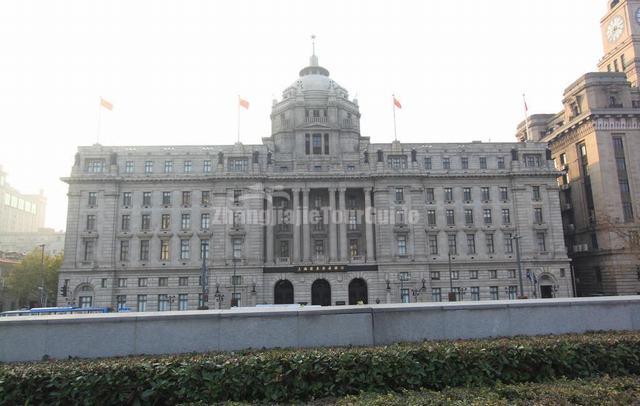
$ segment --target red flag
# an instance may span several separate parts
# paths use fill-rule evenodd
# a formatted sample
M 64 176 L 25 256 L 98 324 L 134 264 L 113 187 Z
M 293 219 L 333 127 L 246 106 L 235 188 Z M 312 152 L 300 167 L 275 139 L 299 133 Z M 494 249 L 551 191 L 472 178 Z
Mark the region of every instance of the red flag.
M 397 108 L 402 109 L 402 105 L 401 104 L 395 97 L 396 96 L 393 96 L 393 100 L 394 104 Z
M 249 101 L 246 100 L 240 97 L 239 98 L 239 106 L 240 106 L 246 109 L 249 109 L 250 104 Z
M 113 109 L 113 104 L 106 100 L 101 97 L 100 98 L 100 106 L 110 111 L 114 110 Z

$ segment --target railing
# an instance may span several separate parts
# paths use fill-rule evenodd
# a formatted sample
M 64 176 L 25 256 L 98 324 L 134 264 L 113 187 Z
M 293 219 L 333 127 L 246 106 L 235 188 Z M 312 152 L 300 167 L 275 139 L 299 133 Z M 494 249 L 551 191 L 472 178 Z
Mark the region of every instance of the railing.
M 276 263 L 279 264 L 290 264 L 291 262 L 291 261 L 290 257 L 277 257 L 276 259 Z
M 355 263 L 364 263 L 365 261 L 364 256 L 360 255 L 356 255 L 358 256 L 352 256 L 350 262 Z
M 357 129 L 358 127 L 357 121 L 350 119 L 343 119 L 342 126 L 344 128 L 352 128 Z
M 327 117 L 305 117 L 305 123 L 327 123 Z

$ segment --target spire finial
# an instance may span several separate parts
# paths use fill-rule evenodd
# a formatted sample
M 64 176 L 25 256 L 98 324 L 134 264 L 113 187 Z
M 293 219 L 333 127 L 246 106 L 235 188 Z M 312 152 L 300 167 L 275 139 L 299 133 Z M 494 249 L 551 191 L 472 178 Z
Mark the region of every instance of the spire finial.
M 314 34 L 311 35 L 312 43 L 312 55 L 315 56 L 315 43 L 316 35 Z
M 314 34 L 311 35 L 312 43 L 312 55 L 310 58 L 310 66 L 318 66 L 318 58 L 315 54 L 315 43 L 316 35 Z

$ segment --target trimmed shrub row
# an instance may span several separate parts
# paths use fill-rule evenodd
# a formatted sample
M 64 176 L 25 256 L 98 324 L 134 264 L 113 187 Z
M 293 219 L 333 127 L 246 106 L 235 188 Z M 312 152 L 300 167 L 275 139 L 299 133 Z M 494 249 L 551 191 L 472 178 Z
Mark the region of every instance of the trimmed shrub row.
M 507 384 L 544 381 L 560 378 L 585 378 L 606 374 L 614 376 L 640 374 L 640 333 L 603 333 L 574 336 L 543 337 L 395 345 L 390 347 L 298 350 L 169 356 L 165 357 L 134 357 L 97 360 L 74 360 L 0 366 L 0 404 L 92 404 L 173 404 L 183 402 L 257 401 L 278 402 L 336 397 L 363 392 L 384 392 L 424 388 L 439 390 L 446 387 L 467 386 L 490 386 L 500 382 Z

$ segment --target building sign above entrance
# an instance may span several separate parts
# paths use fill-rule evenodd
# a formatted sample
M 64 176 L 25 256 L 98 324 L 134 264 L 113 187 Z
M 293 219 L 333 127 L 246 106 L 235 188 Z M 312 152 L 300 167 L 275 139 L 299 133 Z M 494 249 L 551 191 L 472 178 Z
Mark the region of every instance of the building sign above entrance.
M 313 265 L 309 266 L 295 266 L 295 272 L 299 273 L 312 272 L 345 272 L 347 268 L 343 265 Z

